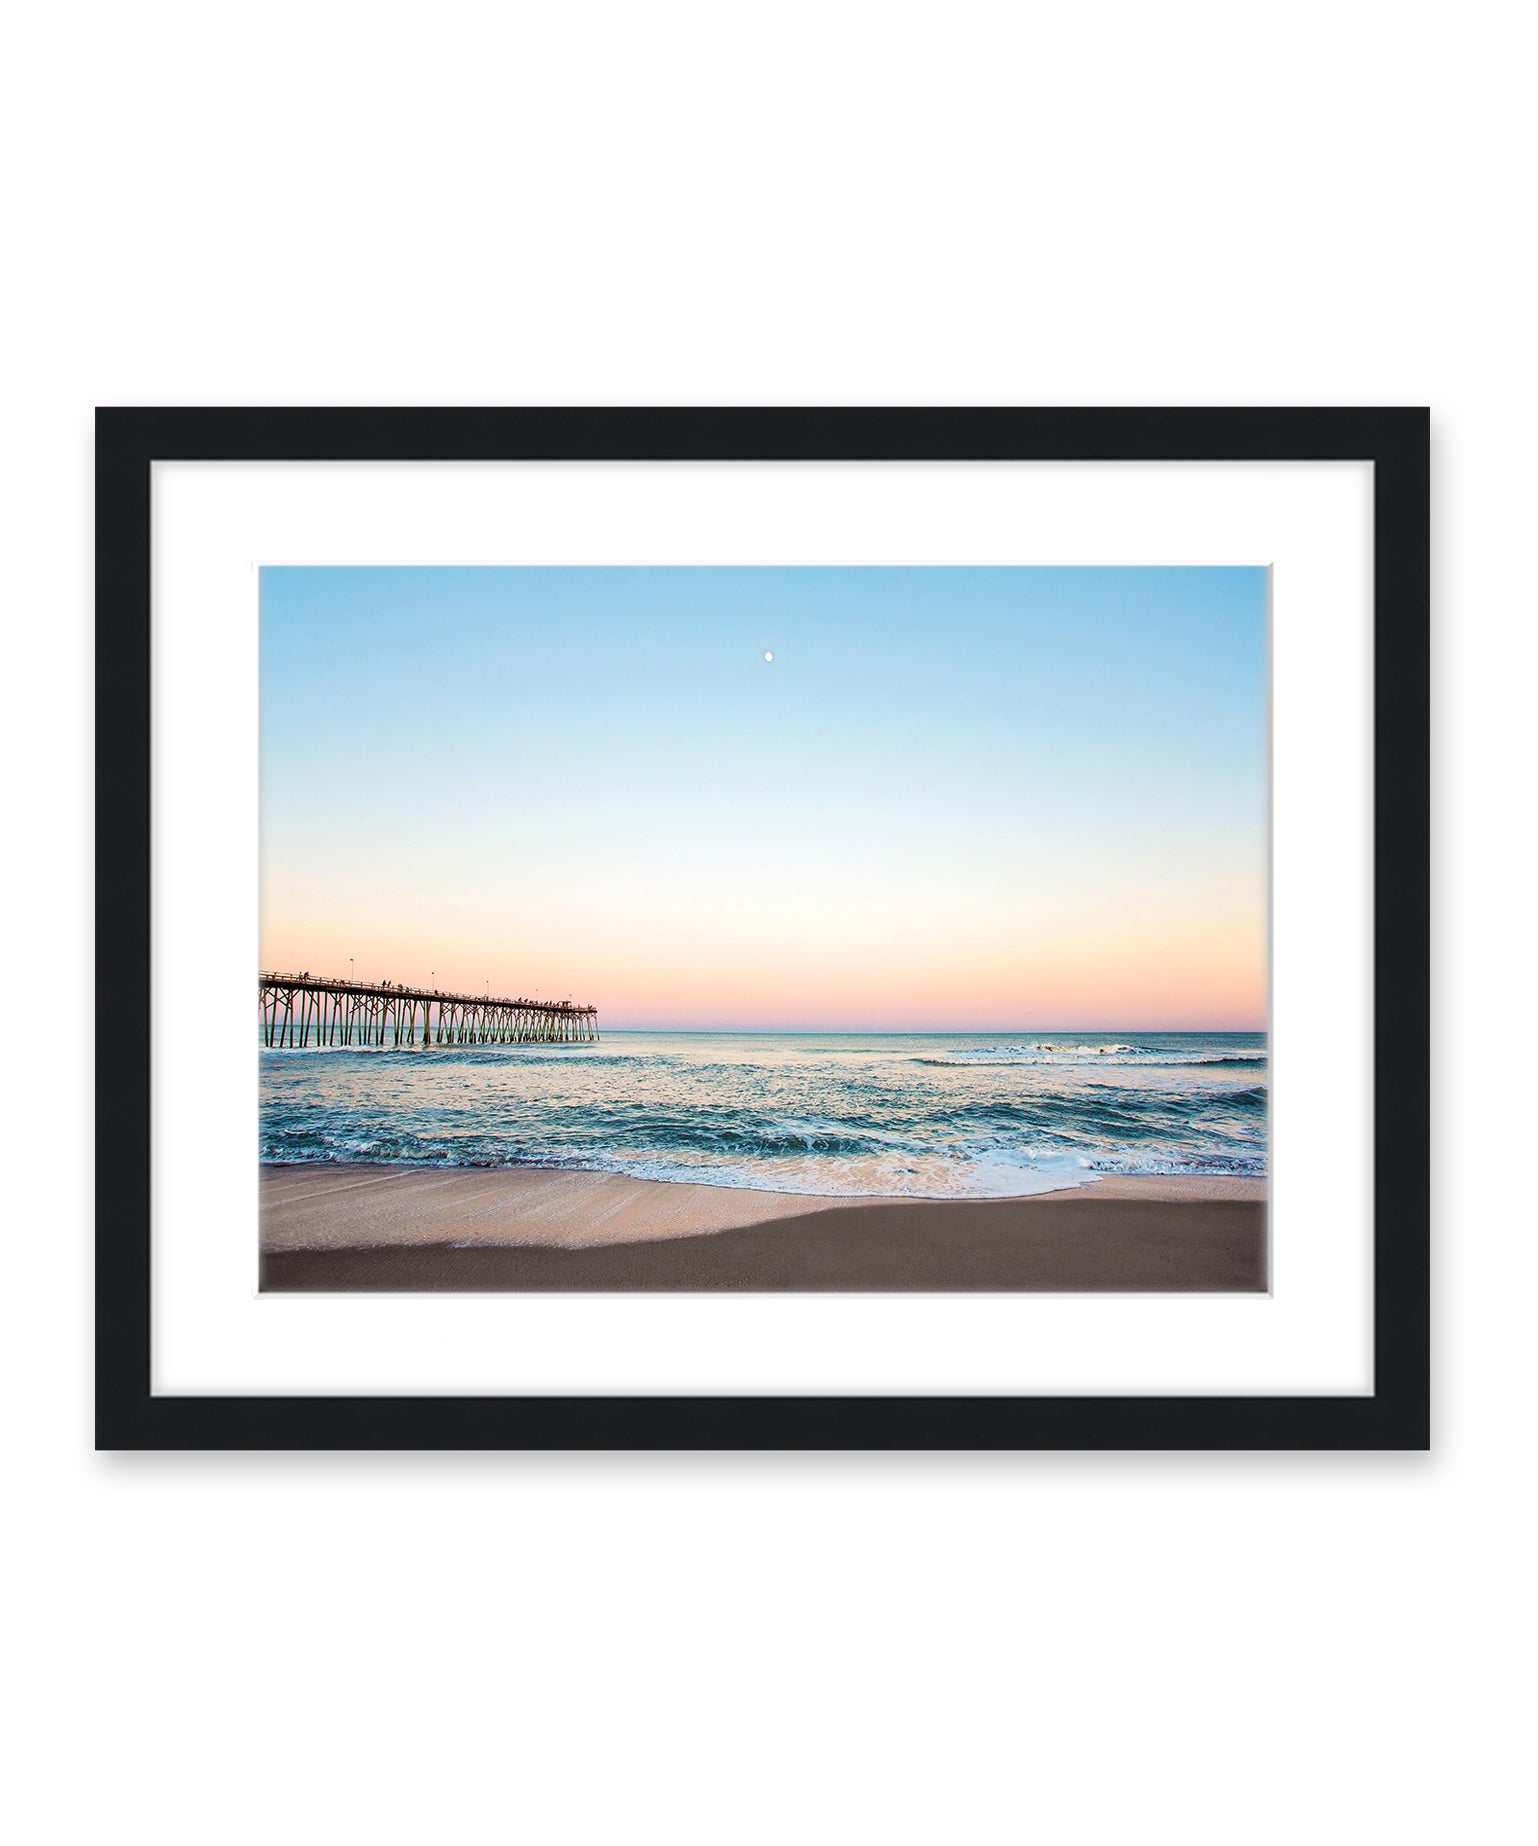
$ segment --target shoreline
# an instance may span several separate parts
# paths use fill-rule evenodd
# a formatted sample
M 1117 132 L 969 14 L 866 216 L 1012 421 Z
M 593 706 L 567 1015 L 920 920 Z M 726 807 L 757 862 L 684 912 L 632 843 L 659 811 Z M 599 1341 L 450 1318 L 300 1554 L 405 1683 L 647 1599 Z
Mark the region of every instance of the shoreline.
M 262 1165 L 260 1172 L 262 1291 L 715 1290 L 1265 1292 L 1267 1282 L 1267 1181 L 1253 1178 L 1106 1175 L 1079 1186 L 1006 1198 L 829 1197 L 549 1168 L 432 1168 L 316 1162 Z

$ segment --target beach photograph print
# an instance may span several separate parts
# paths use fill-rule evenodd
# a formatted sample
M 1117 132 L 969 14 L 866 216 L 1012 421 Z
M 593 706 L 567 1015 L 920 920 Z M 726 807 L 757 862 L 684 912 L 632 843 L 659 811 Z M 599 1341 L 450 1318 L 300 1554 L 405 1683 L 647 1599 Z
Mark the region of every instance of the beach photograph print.
M 1263 567 L 281 567 L 260 571 L 260 1285 L 264 1291 L 849 1291 L 1264 1292 L 1268 1286 L 1268 573 Z

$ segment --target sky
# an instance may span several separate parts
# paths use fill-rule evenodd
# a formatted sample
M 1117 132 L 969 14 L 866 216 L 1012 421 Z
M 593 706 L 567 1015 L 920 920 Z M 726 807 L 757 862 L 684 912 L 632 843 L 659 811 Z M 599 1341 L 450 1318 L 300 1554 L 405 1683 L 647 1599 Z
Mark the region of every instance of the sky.
M 261 574 L 261 965 L 595 1004 L 604 1029 L 873 1030 L 1264 1029 L 1267 985 L 1267 582 L 1264 568 L 647 568 L 265 567 Z

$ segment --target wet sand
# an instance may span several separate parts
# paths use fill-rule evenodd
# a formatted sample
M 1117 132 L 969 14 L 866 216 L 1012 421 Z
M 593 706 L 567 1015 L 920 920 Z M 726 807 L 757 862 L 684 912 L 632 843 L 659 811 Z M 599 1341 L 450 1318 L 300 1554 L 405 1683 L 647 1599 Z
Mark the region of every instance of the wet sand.
M 449 1171 L 362 1166 L 263 1166 L 261 1177 L 261 1286 L 264 1291 L 841 1291 L 1264 1292 L 1267 1286 L 1266 1185 L 1258 1180 L 1116 1178 L 1061 1192 L 1003 1200 L 846 1200 L 538 1169 Z

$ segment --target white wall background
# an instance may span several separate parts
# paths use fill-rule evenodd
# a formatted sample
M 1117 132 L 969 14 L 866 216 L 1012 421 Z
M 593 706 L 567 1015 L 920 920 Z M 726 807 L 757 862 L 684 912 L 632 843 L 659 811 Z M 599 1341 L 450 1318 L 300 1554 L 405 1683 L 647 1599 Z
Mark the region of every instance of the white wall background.
M 1533 1023 L 1523 786 L 1531 758 L 1533 415 L 1529 71 L 1504 6 L 1313 5 L 855 6 L 193 6 L 28 8 L 6 29 L 4 346 L 5 967 L 30 1001 L 6 998 L 4 1339 L 7 1743 L 0 1816 L 21 1841 L 765 1840 L 1332 1841 L 1511 1838 L 1521 1830 L 1530 1735 L 1532 1212 L 1518 1209 Z M 88 1164 L 90 407 L 95 402 L 1431 403 L 1435 408 L 1438 815 L 1436 1454 L 1426 1458 L 616 1459 L 96 1458 L 90 1451 Z

